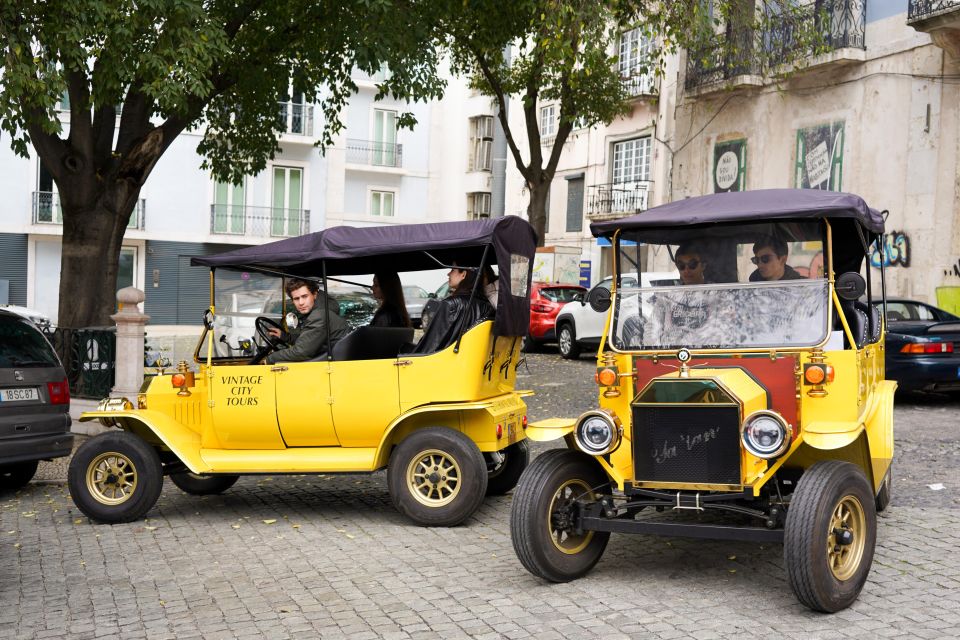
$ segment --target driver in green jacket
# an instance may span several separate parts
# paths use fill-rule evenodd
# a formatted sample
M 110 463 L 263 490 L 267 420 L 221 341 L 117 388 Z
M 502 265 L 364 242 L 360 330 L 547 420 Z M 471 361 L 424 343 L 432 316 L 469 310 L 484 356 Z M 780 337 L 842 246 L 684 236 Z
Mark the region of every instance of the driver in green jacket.
M 339 308 L 338 304 L 321 293 L 316 282 L 297 279 L 290 279 L 285 288 L 294 305 L 298 321 L 297 327 L 284 332 L 274 328 L 269 329 L 270 334 L 285 341 L 288 346 L 280 348 L 266 357 L 266 363 L 307 361 L 327 352 L 337 341 L 349 333 L 349 327 L 344 319 L 338 314 Z M 326 315 L 322 301 L 326 301 L 329 312 L 330 328 L 330 346 L 327 345 Z

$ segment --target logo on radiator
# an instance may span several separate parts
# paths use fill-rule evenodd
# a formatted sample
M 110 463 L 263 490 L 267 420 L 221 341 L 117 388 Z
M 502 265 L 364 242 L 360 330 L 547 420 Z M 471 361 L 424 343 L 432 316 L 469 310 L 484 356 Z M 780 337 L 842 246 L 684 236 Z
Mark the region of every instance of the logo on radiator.
M 14 376 L 16 381 L 23 381 L 24 379 L 22 372 L 18 370 L 14 370 Z
M 678 451 L 692 451 L 697 448 L 718 437 L 720 432 L 719 428 L 712 427 L 696 433 L 688 434 L 678 434 L 674 441 L 664 440 L 662 446 L 659 446 L 651 451 L 651 457 L 657 465 L 674 458 L 678 457 Z

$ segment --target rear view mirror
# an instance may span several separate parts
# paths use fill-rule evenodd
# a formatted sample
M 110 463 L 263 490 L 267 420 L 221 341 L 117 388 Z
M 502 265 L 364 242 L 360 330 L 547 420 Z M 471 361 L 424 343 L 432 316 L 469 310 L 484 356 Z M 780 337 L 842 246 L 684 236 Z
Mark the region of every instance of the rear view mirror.
M 835 284 L 835 289 L 838 296 L 843 300 L 852 301 L 858 300 L 865 292 L 866 284 L 864 279 L 859 273 L 853 272 L 846 272 L 837 277 Z
M 214 316 L 213 312 L 209 309 L 208 309 L 203 312 L 203 323 L 205 327 L 209 330 L 213 330 L 214 326 Z
M 600 313 L 606 312 L 611 307 L 611 302 L 610 291 L 603 287 L 596 287 L 587 294 L 587 301 L 593 310 Z

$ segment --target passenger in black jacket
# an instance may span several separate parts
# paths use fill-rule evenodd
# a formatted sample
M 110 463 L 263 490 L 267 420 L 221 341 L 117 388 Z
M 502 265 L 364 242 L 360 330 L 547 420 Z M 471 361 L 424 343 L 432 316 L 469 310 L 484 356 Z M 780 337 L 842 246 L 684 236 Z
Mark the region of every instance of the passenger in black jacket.
M 380 304 L 371 321 L 369 326 L 408 328 L 412 326 L 406 307 L 401 282 L 396 272 L 379 272 L 374 275 L 372 287 L 372 294 Z
M 749 282 L 788 280 L 805 279 L 802 275 L 786 263 L 788 258 L 788 248 L 786 242 L 781 239 L 766 235 L 753 245 L 754 256 L 751 260 L 758 268 L 749 275 Z
M 458 269 L 455 262 L 448 274 L 448 283 L 453 293 L 441 302 L 425 333 L 412 352 L 417 355 L 437 352 L 456 342 L 461 328 L 464 333 L 478 323 L 494 318 L 494 311 L 480 286 L 472 299 L 471 294 L 477 278 L 477 271 Z

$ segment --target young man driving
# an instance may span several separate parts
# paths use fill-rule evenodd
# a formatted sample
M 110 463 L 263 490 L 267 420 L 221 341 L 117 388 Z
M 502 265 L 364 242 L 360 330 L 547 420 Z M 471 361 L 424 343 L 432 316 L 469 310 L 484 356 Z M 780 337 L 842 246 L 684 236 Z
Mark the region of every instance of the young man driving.
M 337 303 L 325 297 L 320 291 L 316 282 L 297 279 L 290 279 L 285 288 L 294 305 L 299 325 L 285 332 L 272 328 L 269 331 L 271 335 L 282 339 L 289 345 L 281 348 L 265 357 L 264 363 L 294 362 L 311 360 L 322 353 L 328 352 L 337 341 L 349 333 L 349 327 L 344 319 L 338 314 L 339 308 Z M 328 308 L 330 324 L 330 346 L 327 345 L 326 313 L 324 311 L 324 300 Z

